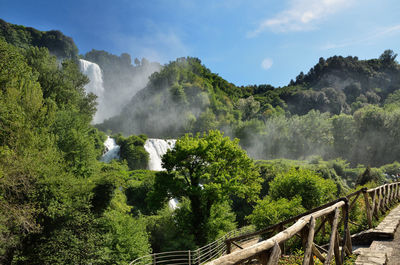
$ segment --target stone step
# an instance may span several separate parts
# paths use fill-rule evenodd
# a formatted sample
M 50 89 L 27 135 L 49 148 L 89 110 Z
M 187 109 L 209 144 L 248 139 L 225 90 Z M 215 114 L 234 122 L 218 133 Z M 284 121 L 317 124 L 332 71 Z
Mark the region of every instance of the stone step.
M 352 241 L 356 242 L 360 242 L 363 244 L 370 243 L 369 247 L 355 247 L 354 253 L 358 256 L 355 265 L 386 265 L 388 261 L 388 257 L 392 256 L 393 248 L 389 247 L 383 244 L 384 241 L 392 240 L 400 222 L 400 205 L 390 212 L 381 223 L 374 229 L 370 229 L 357 234 L 352 236 Z

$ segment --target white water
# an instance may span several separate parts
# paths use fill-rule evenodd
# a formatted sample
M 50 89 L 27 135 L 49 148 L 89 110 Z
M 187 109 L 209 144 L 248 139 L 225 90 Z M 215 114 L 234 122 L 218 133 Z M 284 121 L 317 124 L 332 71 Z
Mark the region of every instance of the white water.
M 102 74 L 101 69 L 97 64 L 86 60 L 80 59 L 80 71 L 88 77 L 90 81 L 85 87 L 86 93 L 94 93 L 97 97 L 97 104 L 98 102 L 97 111 L 92 122 L 95 124 L 102 122 L 107 116 L 107 111 L 104 107 L 104 96 L 105 90 L 103 84 L 103 78 Z
M 170 209 L 174 210 L 180 207 L 178 207 L 179 201 L 175 198 L 173 198 L 168 201 L 168 205 Z
M 171 149 L 175 146 L 176 140 L 172 139 L 168 140 L 160 139 L 148 139 L 145 143 L 144 147 L 145 149 L 149 154 L 149 162 L 148 166 L 150 170 L 159 171 L 165 170 L 162 166 L 162 161 L 161 159 L 163 155 L 167 152 L 167 150 Z M 168 201 L 168 205 L 170 209 L 174 210 L 178 208 L 178 205 L 179 201 L 175 198 L 173 198 Z
M 172 139 L 168 140 L 160 139 L 148 139 L 145 143 L 144 147 L 147 152 L 149 153 L 149 160 L 148 169 L 156 171 L 161 171 L 165 169 L 163 168 L 162 167 L 162 163 L 161 159 L 163 155 L 168 151 L 166 150 L 172 149 L 175 145 L 176 140 Z
M 105 140 L 104 144 L 106 148 L 106 151 L 100 160 L 100 161 L 108 163 L 112 161 L 114 159 L 119 159 L 120 157 L 119 155 L 120 147 L 121 146 L 117 145 L 115 139 L 111 138 L 108 135 L 106 142 Z

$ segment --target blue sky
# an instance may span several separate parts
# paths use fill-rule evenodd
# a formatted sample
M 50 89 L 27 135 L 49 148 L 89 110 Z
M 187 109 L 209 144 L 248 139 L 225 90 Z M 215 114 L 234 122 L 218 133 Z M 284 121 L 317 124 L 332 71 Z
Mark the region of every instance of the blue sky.
M 385 49 L 391 49 L 400 54 L 400 3 L 396 0 L 194 0 L 63 0 L 31 0 L 27 1 L 13 0 L 0 0 L 0 18 L 12 23 L 33 27 L 43 30 L 57 29 L 74 39 L 81 53 L 85 53 L 93 48 L 104 50 L 118 55 L 127 51 L 133 58 L 138 57 L 166 63 L 182 56 L 192 56 L 200 58 L 207 67 L 229 81 L 237 85 L 258 84 L 286 85 L 302 71 L 307 72 L 322 57 L 326 58 L 334 55 L 357 56 L 361 59 L 377 58 Z

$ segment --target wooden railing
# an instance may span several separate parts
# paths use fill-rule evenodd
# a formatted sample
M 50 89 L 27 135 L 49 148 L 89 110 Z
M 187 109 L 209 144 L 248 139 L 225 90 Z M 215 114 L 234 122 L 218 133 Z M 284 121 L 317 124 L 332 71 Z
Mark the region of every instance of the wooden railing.
M 389 184 L 380 186 L 376 188 L 366 190 L 365 188 L 363 191 L 366 207 L 366 211 L 368 224 L 371 229 L 372 227 L 373 216 L 377 220 L 379 219 L 379 215 L 385 213 L 393 202 L 399 199 L 400 195 L 400 182 Z
M 206 264 L 209 265 L 226 265 L 250 263 L 254 260 L 257 260 L 259 264 L 266 264 L 270 265 L 277 264 L 282 252 L 285 252 L 285 242 L 295 236 L 301 239 L 304 252 L 303 265 L 313 264 L 313 255 L 325 264 L 331 264 L 331 260 L 335 258 L 335 264 L 339 265 L 343 264 L 345 256 L 352 254 L 352 245 L 349 225 L 354 225 L 363 228 L 373 228 L 373 218 L 378 220 L 380 215 L 389 209 L 390 205 L 399 200 L 400 196 L 400 182 L 396 183 L 386 184 L 373 189 L 364 188 L 357 191 L 344 197 L 321 206 L 302 214 L 266 228 L 262 230 L 232 238 L 228 238 L 225 242 L 227 255 L 222 256 Z M 368 227 L 364 227 L 363 224 L 358 224 L 350 220 L 349 215 L 352 210 L 360 200 L 362 200 L 367 224 Z M 325 234 L 326 230 L 326 223 L 330 223 L 330 234 L 328 244 L 321 246 L 317 245 L 314 241 L 315 236 L 320 232 Z M 248 247 L 242 248 L 239 243 L 242 240 L 252 237 L 265 235 L 269 238 Z M 241 249 L 231 252 L 233 245 Z M 359 198 L 362 193 L 364 198 Z M 341 230 L 342 236 L 338 231 Z

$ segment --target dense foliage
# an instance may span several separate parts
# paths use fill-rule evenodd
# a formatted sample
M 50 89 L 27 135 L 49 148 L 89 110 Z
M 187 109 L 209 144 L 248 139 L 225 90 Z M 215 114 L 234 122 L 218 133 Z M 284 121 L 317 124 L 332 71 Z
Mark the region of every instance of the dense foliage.
M 45 48 L 30 47 L 23 50 L 0 40 L 0 219 L 0 264 L 10 264 L 20 262 L 27 264 L 113 264 L 124 263 L 150 251 L 144 222 L 139 217 L 133 218 L 130 214 L 131 209 L 126 202 L 125 194 L 118 187 L 124 187 L 123 167 L 102 166 L 96 159 L 102 153 L 104 136 L 90 125 L 95 108 L 94 96 L 85 94 L 83 86 L 87 83 L 87 78 L 81 74 L 75 62 L 66 60 L 61 67 Z
M 192 226 L 191 232 L 195 237 L 196 243 L 200 245 L 206 243 L 208 229 L 205 227 L 209 221 L 212 211 L 213 206 L 217 203 L 221 203 L 234 194 L 242 198 L 247 197 L 250 201 L 255 200 L 260 188 L 260 179 L 257 171 L 252 161 L 240 147 L 237 140 L 231 141 L 228 137 L 224 137 L 222 133 L 218 131 L 209 131 L 208 134 L 193 136 L 187 135 L 177 140 L 174 148 L 168 151 L 163 157 L 163 165 L 167 172 L 158 174 L 156 178 L 155 187 L 155 195 L 158 200 L 172 196 L 179 199 L 184 198 L 190 200 L 190 210 L 191 218 L 190 222 Z
M 83 59 L 90 61 L 99 65 L 102 71 L 104 91 L 104 98 L 101 116 L 105 118 L 108 118 L 119 114 L 122 109 L 139 90 L 145 87 L 151 74 L 161 69 L 161 65 L 156 62 L 150 62 L 144 58 L 140 61 L 136 58 L 132 61 L 131 57 L 128 53 L 123 53 L 119 56 L 111 54 L 105 51 L 96 50 L 92 50 L 84 55 Z
M 45 31 L 40 31 L 36 29 L 30 27 L 26 27 L 5 22 L 4 20 L 0 19 L 0 37 L 3 37 L 7 42 L 12 44 L 18 47 L 24 48 L 28 48 L 31 46 L 42 47 L 46 47 L 51 53 L 59 58 L 76 58 L 78 55 L 78 49 L 71 37 L 66 36 L 61 32 L 57 30 Z
M 146 169 L 148 165 L 149 158 L 149 154 L 147 152 L 144 147 L 145 142 L 147 139 L 147 135 L 140 135 L 138 136 L 132 135 L 126 138 L 121 135 L 117 137 L 116 143 L 120 146 L 120 160 L 126 160 L 129 168 L 132 170 L 139 169 Z
M 196 58 L 181 58 L 168 64 L 158 73 L 153 74 L 147 87 L 140 91 L 123 110 L 121 114 L 104 122 L 99 128 L 108 129 L 126 134 L 137 134 L 144 133 L 152 137 L 176 137 L 188 132 L 194 133 L 215 129 L 219 129 L 241 140 L 241 145 L 252 157 L 266 159 L 282 158 L 303 159 L 316 155 L 329 159 L 340 157 L 350 161 L 352 165 L 362 164 L 378 166 L 396 161 L 399 147 L 396 124 L 399 112 L 399 99 L 400 67 L 395 60 L 396 56 L 390 49 L 383 53 L 379 59 L 361 60 L 355 57 L 333 57 L 326 60 L 321 58 L 317 65 L 311 69 L 307 75 L 301 74 L 288 86 L 277 88 L 267 85 L 236 87 L 210 71 Z
M 147 86 L 136 94 L 129 103 L 122 111 L 120 115 L 104 122 L 104 124 L 99 128 L 110 129 L 115 132 L 121 132 L 125 134 L 138 134 L 143 133 L 152 137 L 176 137 L 182 135 L 186 132 L 201 132 L 213 129 L 221 128 L 224 124 L 228 125 L 235 120 L 234 115 L 239 115 L 239 113 L 234 114 L 232 97 L 237 98 L 237 94 L 240 90 L 203 66 L 201 64 L 200 60 L 195 58 L 182 58 L 165 66 L 162 70 L 151 75 L 150 80 Z
M 398 126 L 400 119 L 400 68 L 393 51 L 387 50 L 378 59 L 360 60 L 356 57 L 320 59 L 308 74 L 301 74 L 287 86 L 276 88 L 269 85 L 238 87 L 210 71 L 196 58 L 180 58 L 162 67 L 145 59 L 132 61 L 129 54 L 114 55 L 94 50 L 80 57 L 99 64 L 103 72 L 107 97 L 122 98 L 113 110 L 117 115 L 95 128 L 90 124 L 96 111 L 96 96 L 85 92 L 84 86 L 90 80 L 79 71 L 76 47 L 72 40 L 56 31 L 44 32 L 0 21 L 0 264 L 126 264 L 138 257 L 153 252 L 194 249 L 219 237 L 238 226 L 253 224 L 258 228 L 263 228 L 348 193 L 358 185 L 373 185 L 393 180 L 399 172 L 400 134 Z M 148 136 L 178 138 L 175 147 L 162 158 L 165 171 L 155 173 L 146 169 L 149 157 L 143 146 Z M 106 164 L 98 161 L 104 151 L 103 143 L 106 137 L 99 129 L 112 131 L 120 148 L 120 160 Z M 350 217 L 363 225 L 364 221 L 357 213 Z M 250 157 L 264 159 L 254 162 Z

